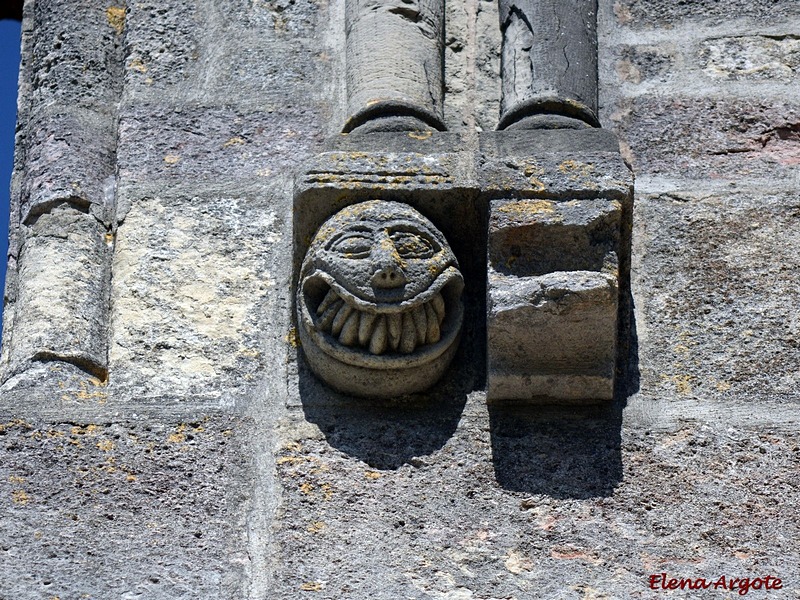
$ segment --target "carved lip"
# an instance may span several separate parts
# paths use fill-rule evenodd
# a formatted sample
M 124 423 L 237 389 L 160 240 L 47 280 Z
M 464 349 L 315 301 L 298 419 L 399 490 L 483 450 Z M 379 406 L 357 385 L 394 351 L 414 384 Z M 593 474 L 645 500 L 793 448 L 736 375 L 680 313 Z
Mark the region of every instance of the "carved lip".
M 298 300 L 301 324 L 314 343 L 327 354 L 345 363 L 375 369 L 411 368 L 434 360 L 452 345 L 459 335 L 463 318 L 461 295 L 463 288 L 463 279 L 457 268 L 451 267 L 441 273 L 430 287 L 413 298 L 398 303 L 375 303 L 359 298 L 346 290 L 327 273 L 317 270 L 303 280 Z

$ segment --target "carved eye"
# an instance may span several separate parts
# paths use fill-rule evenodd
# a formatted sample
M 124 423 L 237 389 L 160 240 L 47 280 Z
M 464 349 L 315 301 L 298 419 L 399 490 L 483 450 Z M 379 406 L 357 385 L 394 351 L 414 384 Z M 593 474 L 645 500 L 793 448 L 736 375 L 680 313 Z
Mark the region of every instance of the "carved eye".
M 372 237 L 364 232 L 355 232 L 353 233 L 345 234 L 334 242 L 331 247 L 332 250 L 346 258 L 355 259 L 369 258 L 373 243 Z
M 438 250 L 437 245 L 431 240 L 417 233 L 408 231 L 395 231 L 391 233 L 391 238 L 398 253 L 401 258 L 418 259 L 423 259 L 432 257 Z

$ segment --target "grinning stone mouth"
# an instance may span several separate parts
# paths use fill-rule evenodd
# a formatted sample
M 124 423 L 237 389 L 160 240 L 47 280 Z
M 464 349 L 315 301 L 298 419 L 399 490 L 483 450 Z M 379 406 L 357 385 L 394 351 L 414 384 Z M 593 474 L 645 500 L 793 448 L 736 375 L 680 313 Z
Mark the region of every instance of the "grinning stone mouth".
M 303 317 L 310 329 L 318 334 L 313 336 L 328 353 L 344 354 L 355 360 L 358 353 L 368 362 L 368 357 L 390 359 L 393 354 L 399 358 L 414 354 L 425 360 L 438 356 L 452 343 L 460 328 L 463 312 L 460 297 L 464 282 L 459 272 L 452 267 L 440 275 L 432 286 L 412 299 L 399 303 L 383 303 L 377 304 L 360 299 L 345 290 L 328 275 L 318 271 L 305 279 L 303 286 Z

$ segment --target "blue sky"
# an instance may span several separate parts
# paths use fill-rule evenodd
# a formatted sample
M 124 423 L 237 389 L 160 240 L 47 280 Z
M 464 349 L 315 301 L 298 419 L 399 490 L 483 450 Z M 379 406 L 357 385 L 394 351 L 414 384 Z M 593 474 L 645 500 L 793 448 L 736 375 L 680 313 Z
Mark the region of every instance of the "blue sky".
M 20 58 L 20 22 L 11 20 L 0 20 L 0 286 L 0 290 L 4 289 L 8 245 L 9 189 L 13 158 L 14 138 L 16 119 L 17 80 Z M 2 322 L 2 303 L 0 303 L 0 325 Z

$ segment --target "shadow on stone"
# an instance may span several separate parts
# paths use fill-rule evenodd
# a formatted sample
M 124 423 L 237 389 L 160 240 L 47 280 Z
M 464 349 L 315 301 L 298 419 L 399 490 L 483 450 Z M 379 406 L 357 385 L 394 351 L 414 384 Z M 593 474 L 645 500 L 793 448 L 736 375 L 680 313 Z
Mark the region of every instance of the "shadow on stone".
M 492 457 L 497 482 L 504 489 L 532 494 L 540 494 L 561 499 L 580 499 L 610 496 L 623 477 L 621 445 L 622 414 L 628 398 L 639 390 L 638 336 L 636 330 L 633 297 L 628 293 L 622 296 L 620 310 L 620 342 L 614 401 L 608 403 L 586 406 L 499 404 L 489 404 Z
M 621 406 L 615 402 L 613 406 L 581 408 L 490 406 L 491 446 L 496 479 L 499 485 L 508 490 L 533 494 L 540 494 L 562 499 L 567 498 L 580 499 L 609 496 L 622 479 L 621 446 Z
M 424 457 L 441 448 L 456 431 L 471 385 L 464 385 L 465 381 L 473 379 L 458 366 L 458 356 L 441 383 L 427 393 L 381 401 L 354 399 L 336 392 L 325 386 L 304 366 L 300 372 L 300 392 L 306 419 L 318 426 L 331 446 L 378 469 L 395 469 L 407 463 L 414 464 L 416 457 Z

